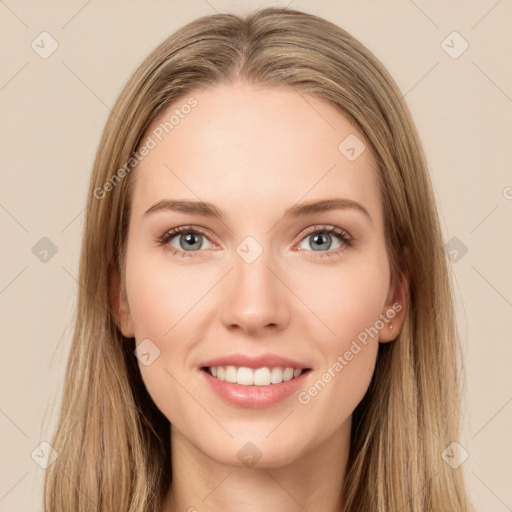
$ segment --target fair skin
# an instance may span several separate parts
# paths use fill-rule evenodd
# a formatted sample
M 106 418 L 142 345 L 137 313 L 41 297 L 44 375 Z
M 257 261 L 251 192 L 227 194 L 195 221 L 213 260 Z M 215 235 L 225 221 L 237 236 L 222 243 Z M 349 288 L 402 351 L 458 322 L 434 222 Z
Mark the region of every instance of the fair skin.
M 135 179 L 126 253 L 125 285 L 114 301 L 114 315 L 123 334 L 139 343 L 148 338 L 161 353 L 150 365 L 138 364 L 149 394 L 171 424 L 173 480 L 164 505 L 163 512 L 237 510 L 246 512 L 266 510 L 339 512 L 343 507 L 340 496 L 349 450 L 352 413 L 365 394 L 373 374 L 379 342 L 392 342 L 401 328 L 405 307 L 379 329 L 338 372 L 332 365 L 352 347 L 355 339 L 398 303 L 404 304 L 403 285 L 392 280 L 385 244 L 382 202 L 373 159 L 368 149 L 352 162 L 337 147 L 350 133 L 364 139 L 347 118 L 328 103 L 290 88 L 258 88 L 239 82 L 193 92 L 198 105 L 143 159 L 129 179 Z M 208 386 L 200 362 L 232 354 L 255 356 L 268 353 L 300 361 L 308 369 L 298 390 L 273 405 L 244 408 L 227 401 Z M 144 213 L 162 200 L 210 202 L 225 213 L 224 219 L 165 209 Z M 314 212 L 298 217 L 283 217 L 286 209 L 303 203 L 346 197 L 366 209 L 348 208 Z M 156 240 L 178 225 L 204 229 L 185 256 L 173 255 L 172 249 L 187 251 L 186 232 L 159 245 Z M 250 235 L 263 252 L 249 264 L 236 249 Z M 298 401 L 330 368 L 331 379 L 306 403 Z M 248 442 L 258 462 L 252 466 L 236 455 Z M 349 244 L 321 227 L 336 225 L 353 241 Z M 154 122 L 151 129 L 170 116 L 165 111 Z M 188 98 L 166 109 L 170 113 Z M 318 227 L 317 239 L 307 228 Z

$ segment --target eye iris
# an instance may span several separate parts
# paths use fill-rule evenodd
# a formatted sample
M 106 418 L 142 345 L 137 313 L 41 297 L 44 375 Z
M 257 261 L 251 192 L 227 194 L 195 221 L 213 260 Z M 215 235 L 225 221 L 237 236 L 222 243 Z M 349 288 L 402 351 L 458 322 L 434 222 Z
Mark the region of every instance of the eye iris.
M 201 241 L 199 238 L 201 235 L 194 233 L 190 233 L 185 235 L 181 235 L 180 240 L 180 247 L 184 249 L 191 248 L 200 248 L 201 246 Z M 185 243 L 186 245 L 182 244 L 182 241 L 184 237 L 186 241 Z M 199 242 L 196 241 L 199 240 Z
M 317 250 L 317 246 L 318 247 L 322 248 L 321 243 L 328 243 L 327 249 L 329 249 L 331 245 L 331 236 L 327 234 L 323 233 L 325 234 L 315 233 L 317 234 L 312 235 L 313 242 L 313 246 L 314 250 Z M 317 242 L 319 241 L 320 243 Z

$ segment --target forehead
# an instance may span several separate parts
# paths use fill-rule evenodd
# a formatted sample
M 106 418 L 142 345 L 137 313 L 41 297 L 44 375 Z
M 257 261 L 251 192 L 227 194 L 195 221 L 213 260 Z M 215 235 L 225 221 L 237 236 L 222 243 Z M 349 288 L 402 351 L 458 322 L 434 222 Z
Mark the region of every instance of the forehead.
M 159 200 L 171 198 L 202 200 L 217 204 L 236 215 L 279 205 L 281 210 L 297 202 L 332 197 L 346 197 L 364 204 L 377 220 L 381 218 L 380 194 L 374 161 L 357 128 L 331 103 L 288 87 L 270 88 L 256 87 L 243 83 L 210 87 L 192 92 L 171 105 L 154 120 L 143 140 L 154 146 L 135 168 L 132 211 L 146 209 Z

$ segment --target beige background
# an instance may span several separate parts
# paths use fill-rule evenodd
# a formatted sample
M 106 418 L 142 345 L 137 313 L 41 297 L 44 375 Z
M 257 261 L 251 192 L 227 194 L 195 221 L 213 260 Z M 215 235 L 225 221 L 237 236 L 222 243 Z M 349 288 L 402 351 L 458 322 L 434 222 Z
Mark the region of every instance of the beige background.
M 510 365 L 512 353 L 512 188 L 510 127 L 512 118 L 512 26 L 512 4 L 510 0 L 453 1 L 399 0 L 386 2 L 325 0 L 280 2 L 210 0 L 131 2 L 89 0 L 40 2 L 0 1 L 0 30 L 3 35 L 0 98 L 2 112 L 0 214 L 2 244 L 0 282 L 1 333 L 0 404 L 1 461 L 0 466 L 0 511 L 40 511 L 43 470 L 30 457 L 54 426 L 71 332 L 80 239 L 89 173 L 99 137 L 109 111 L 127 78 L 149 51 L 174 30 L 194 18 L 217 11 L 243 12 L 253 6 L 280 4 L 321 15 L 343 27 L 365 43 L 388 68 L 407 98 L 425 147 L 438 201 L 446 241 L 450 244 L 459 323 L 467 360 L 467 403 L 461 444 L 470 456 L 463 464 L 470 492 L 478 511 L 512 511 L 511 461 L 512 389 Z M 32 41 L 42 46 L 39 34 L 45 30 L 58 42 L 58 49 L 45 60 L 31 48 Z M 45 236 L 58 248 L 44 263 L 31 250 Z M 463 50 L 464 40 L 470 45 L 458 58 L 450 57 Z

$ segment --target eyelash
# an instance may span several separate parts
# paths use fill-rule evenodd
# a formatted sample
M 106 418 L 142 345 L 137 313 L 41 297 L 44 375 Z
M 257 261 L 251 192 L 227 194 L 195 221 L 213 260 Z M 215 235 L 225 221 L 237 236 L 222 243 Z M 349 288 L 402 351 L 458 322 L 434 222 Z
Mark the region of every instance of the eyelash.
M 336 249 L 327 251 L 307 251 L 310 252 L 316 252 L 315 257 L 319 258 L 335 256 L 345 251 L 353 245 L 354 239 L 344 230 L 335 226 L 324 225 L 320 226 L 313 226 L 306 231 L 300 241 L 313 234 L 321 233 L 334 234 L 341 240 L 342 246 Z M 175 257 L 191 257 L 195 253 L 203 251 L 183 251 L 170 246 L 169 243 L 176 235 L 183 234 L 197 234 L 208 237 L 207 233 L 203 229 L 196 227 L 184 226 L 180 226 L 165 233 L 157 239 L 158 246 L 163 246 L 172 253 Z

